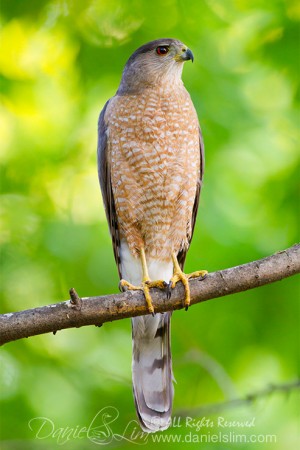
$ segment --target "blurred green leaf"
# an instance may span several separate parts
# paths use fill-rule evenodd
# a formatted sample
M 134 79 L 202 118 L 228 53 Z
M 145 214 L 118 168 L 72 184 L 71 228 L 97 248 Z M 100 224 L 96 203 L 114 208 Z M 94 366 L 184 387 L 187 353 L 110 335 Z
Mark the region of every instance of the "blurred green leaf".
M 300 8 L 297 0 L 283 1 L 210 0 L 124 1 L 87 0 L 13 1 L 1 0 L 0 60 L 1 100 L 0 114 L 1 216 L 1 311 L 8 312 L 64 300 L 73 285 L 82 297 L 117 292 L 118 278 L 97 179 L 96 159 L 97 117 L 104 104 L 116 92 L 124 64 L 134 50 L 147 41 L 161 37 L 178 37 L 194 50 L 195 64 L 185 66 L 183 78 L 198 111 L 206 147 L 206 170 L 196 229 L 186 266 L 187 272 L 198 269 L 216 270 L 260 258 L 296 243 L 299 224 L 297 219 L 299 170 L 299 30 Z M 1 356 L 2 448 L 52 448 L 59 445 L 53 437 L 37 440 L 27 424 L 32 418 L 42 416 L 51 419 L 57 427 L 87 426 L 98 411 L 107 406 L 115 406 L 120 413 L 114 431 L 121 433 L 135 416 L 131 390 L 131 337 L 129 320 L 101 327 L 91 327 L 41 336 L 9 344 Z M 244 395 L 269 384 L 294 379 L 297 375 L 297 295 L 300 289 L 295 278 L 256 290 L 205 303 L 186 313 L 182 311 L 173 315 L 172 343 L 174 372 L 177 380 L 174 411 L 226 400 L 233 393 Z M 277 444 L 260 443 L 262 449 L 296 448 L 297 394 L 288 398 L 278 395 L 249 406 L 223 414 L 230 420 L 255 417 L 255 428 L 245 433 L 276 434 Z M 65 448 L 95 448 L 89 440 L 71 438 Z M 187 434 L 190 430 L 184 427 L 170 429 L 166 434 Z M 204 428 L 197 432 L 198 436 L 221 431 L 216 425 L 212 430 Z M 150 439 L 146 447 L 166 448 L 164 443 L 155 443 Z M 122 440 L 121 446 L 131 448 L 131 444 Z M 223 443 L 215 443 L 215 448 L 225 449 Z M 236 448 L 254 448 L 251 443 Z M 182 448 L 182 444 L 174 443 L 171 448 Z M 108 446 L 118 448 L 118 442 Z M 237 427 L 228 431 L 240 432 Z M 189 444 L 198 449 L 200 444 Z

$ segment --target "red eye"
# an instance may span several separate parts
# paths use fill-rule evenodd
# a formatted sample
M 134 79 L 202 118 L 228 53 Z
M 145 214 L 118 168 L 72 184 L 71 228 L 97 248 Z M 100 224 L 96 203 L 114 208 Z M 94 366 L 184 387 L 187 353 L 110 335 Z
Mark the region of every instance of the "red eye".
M 156 48 L 156 53 L 161 56 L 162 55 L 164 55 L 168 53 L 169 51 L 169 47 L 167 46 L 160 46 Z

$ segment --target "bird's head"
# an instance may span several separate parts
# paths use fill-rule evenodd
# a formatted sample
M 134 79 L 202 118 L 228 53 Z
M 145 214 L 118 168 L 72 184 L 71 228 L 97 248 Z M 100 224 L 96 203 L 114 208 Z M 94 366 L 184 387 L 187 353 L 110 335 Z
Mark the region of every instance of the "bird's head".
M 178 40 L 169 38 L 152 41 L 140 47 L 130 56 L 124 69 L 121 84 L 118 93 L 123 94 L 144 88 L 160 85 L 166 82 L 170 87 L 175 83 L 181 83 L 181 75 L 183 67 L 183 63 L 188 60 L 194 61 L 193 52 L 184 44 Z

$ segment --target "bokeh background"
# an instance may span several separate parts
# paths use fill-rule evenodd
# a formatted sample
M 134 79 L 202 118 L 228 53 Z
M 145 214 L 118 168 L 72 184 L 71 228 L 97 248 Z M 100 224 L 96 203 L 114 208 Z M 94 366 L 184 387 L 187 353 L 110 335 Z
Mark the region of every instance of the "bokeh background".
M 117 292 L 118 279 L 98 185 L 96 165 L 96 135 L 98 115 L 106 100 L 115 94 L 125 62 L 135 49 L 147 41 L 162 37 L 177 37 L 194 51 L 195 63 L 185 65 L 183 78 L 198 111 L 206 147 L 206 171 L 195 235 L 187 260 L 186 272 L 205 268 L 212 271 L 258 259 L 290 246 L 297 241 L 297 191 L 299 152 L 299 31 L 300 5 L 297 0 L 165 0 L 88 0 L 84 1 L 66 0 L 1 0 L 1 48 L 0 55 L 1 89 L 0 126 L 2 196 L 1 312 L 15 311 L 68 299 L 69 287 L 75 287 L 81 297 Z M 174 416 L 184 409 L 191 416 L 194 408 L 204 408 L 196 418 L 206 417 L 215 423 L 219 414 L 227 420 L 255 420 L 255 426 L 246 430 L 235 427 L 203 427 L 196 435 L 223 431 L 258 435 L 275 434 L 278 442 L 257 444 L 211 443 L 203 448 L 279 449 L 296 448 L 298 395 L 296 390 L 287 395 L 274 393 L 249 404 L 213 413 L 205 410 L 205 406 L 244 396 L 269 386 L 295 380 L 297 376 L 298 285 L 295 277 L 256 290 L 210 301 L 192 308 L 188 313 L 174 312 L 172 332 L 173 365 L 176 378 Z M 2 449 L 59 448 L 62 443 L 52 435 L 44 439 L 36 439 L 37 421 L 30 430 L 27 422 L 36 417 L 46 417 L 54 423 L 55 430 L 87 426 L 100 409 L 111 406 L 118 409 L 120 417 L 110 426 L 115 433 L 122 433 L 135 414 L 131 390 L 131 343 L 130 320 L 125 320 L 102 326 L 68 330 L 7 344 L 0 352 Z M 201 448 L 199 443 L 154 443 L 151 439 L 143 445 L 149 448 Z M 96 443 L 73 436 L 62 447 L 68 449 L 98 448 Z M 106 448 L 130 448 L 135 444 L 123 440 L 109 442 Z M 184 426 L 170 429 L 164 435 L 187 435 L 191 430 Z

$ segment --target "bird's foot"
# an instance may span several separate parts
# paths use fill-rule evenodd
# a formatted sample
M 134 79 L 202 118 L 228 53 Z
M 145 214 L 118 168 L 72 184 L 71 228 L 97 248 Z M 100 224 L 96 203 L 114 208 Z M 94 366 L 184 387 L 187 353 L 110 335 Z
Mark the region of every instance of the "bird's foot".
M 147 306 L 149 313 L 153 315 L 154 317 L 154 309 L 151 296 L 150 294 L 150 290 L 151 288 L 155 288 L 164 289 L 168 287 L 168 283 L 162 280 L 157 280 L 153 281 L 149 280 L 151 279 L 145 278 L 140 286 L 136 286 L 123 279 L 121 280 L 119 285 L 121 290 L 125 291 L 126 290 L 142 290 L 144 294 Z
M 191 278 L 195 278 L 200 277 L 205 278 L 205 277 L 208 272 L 205 270 L 201 270 L 193 272 L 189 274 L 185 274 L 180 268 L 179 266 L 178 266 L 174 268 L 174 272 L 173 276 L 170 281 L 168 287 L 168 292 L 167 294 L 168 300 L 171 296 L 171 289 L 174 289 L 178 281 L 181 281 L 185 289 L 185 295 L 183 304 L 185 308 L 187 311 L 190 304 L 190 294 L 189 279 Z

